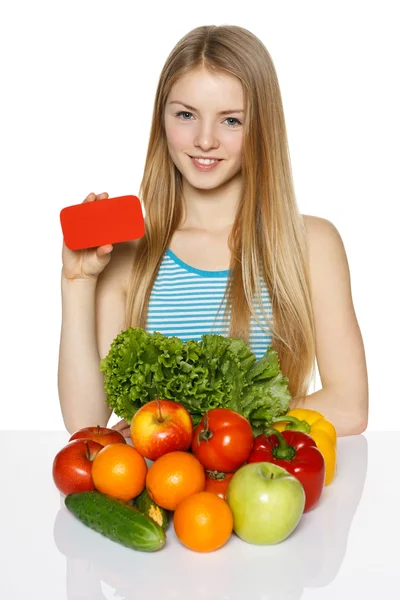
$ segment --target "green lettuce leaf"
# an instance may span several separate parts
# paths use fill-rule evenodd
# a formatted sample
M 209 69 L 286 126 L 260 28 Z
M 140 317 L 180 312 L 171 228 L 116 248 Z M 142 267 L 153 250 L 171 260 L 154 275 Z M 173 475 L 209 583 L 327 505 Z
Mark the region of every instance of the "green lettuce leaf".
M 274 417 L 288 412 L 291 397 L 288 388 L 288 380 L 281 372 L 277 353 L 270 347 L 261 359 L 257 360 L 250 347 L 241 340 L 214 334 L 203 335 L 201 341 L 191 340 L 184 342 L 179 337 L 167 337 L 158 332 L 151 334 L 140 328 L 129 328 L 118 335 L 112 342 L 108 355 L 100 361 L 100 371 L 104 373 L 104 388 L 107 394 L 106 401 L 116 414 L 130 422 L 138 409 L 146 403 L 156 398 L 173 400 L 185 406 L 191 415 L 194 425 L 198 424 L 204 414 L 212 408 L 221 407 L 229 408 L 243 414 L 251 423 L 254 431 L 269 425 Z

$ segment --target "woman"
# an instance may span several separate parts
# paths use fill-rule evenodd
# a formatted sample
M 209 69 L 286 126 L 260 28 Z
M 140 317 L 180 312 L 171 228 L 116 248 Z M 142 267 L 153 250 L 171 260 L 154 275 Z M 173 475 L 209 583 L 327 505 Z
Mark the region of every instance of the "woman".
M 197 340 L 207 330 L 239 337 L 248 343 L 259 358 L 270 344 L 277 350 L 283 374 L 287 376 L 292 397 L 291 407 L 315 408 L 333 422 L 339 436 L 360 433 L 366 429 L 368 417 L 368 386 L 364 348 L 353 305 L 348 264 L 341 237 L 333 224 L 325 219 L 299 214 L 294 192 L 283 109 L 277 77 L 271 57 L 259 38 L 238 26 L 201 26 L 188 33 L 172 50 L 162 70 L 156 94 L 152 124 L 143 180 L 138 194 L 144 205 L 147 233 L 141 240 L 84 251 L 70 251 L 63 245 L 62 294 L 62 324 L 59 361 L 59 394 L 64 423 L 70 432 L 88 425 L 108 423 L 111 412 L 107 404 L 98 362 L 108 353 L 112 340 L 130 325 Z M 323 389 L 307 395 L 316 359 Z M 123 420 L 113 426 L 129 436 L 129 425 Z M 84 201 L 101 201 L 109 194 L 91 194 Z M 206 167 L 195 158 L 216 159 L 215 165 Z M 166 298 L 172 299 L 181 312 L 175 313 Z M 206 277 L 208 293 L 202 294 Z

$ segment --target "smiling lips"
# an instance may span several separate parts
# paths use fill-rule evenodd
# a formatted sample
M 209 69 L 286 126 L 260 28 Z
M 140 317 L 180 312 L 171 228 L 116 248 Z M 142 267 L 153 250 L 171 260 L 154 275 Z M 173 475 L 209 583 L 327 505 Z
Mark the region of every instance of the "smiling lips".
M 203 171 L 209 171 L 216 167 L 223 160 L 212 160 L 209 163 L 209 159 L 196 159 L 192 157 L 190 157 L 191 160 L 193 164 L 198 170 Z

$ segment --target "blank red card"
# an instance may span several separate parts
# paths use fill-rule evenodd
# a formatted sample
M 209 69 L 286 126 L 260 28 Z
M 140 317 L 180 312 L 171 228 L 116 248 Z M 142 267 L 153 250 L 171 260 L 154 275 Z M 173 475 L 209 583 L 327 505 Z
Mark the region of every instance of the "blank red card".
M 60 221 L 65 243 L 70 250 L 80 250 L 137 239 L 144 236 L 145 228 L 141 204 L 139 198 L 133 195 L 124 196 L 81 203 L 63 208 L 60 213 Z

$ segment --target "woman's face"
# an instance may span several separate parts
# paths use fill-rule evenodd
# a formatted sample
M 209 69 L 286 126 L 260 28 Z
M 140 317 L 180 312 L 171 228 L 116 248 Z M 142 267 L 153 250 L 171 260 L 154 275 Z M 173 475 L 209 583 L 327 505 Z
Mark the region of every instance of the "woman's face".
M 211 189 L 224 183 L 236 175 L 241 170 L 241 151 L 243 134 L 244 100 L 241 83 L 237 78 L 228 74 L 213 75 L 202 69 L 188 73 L 182 77 L 172 88 L 166 102 L 165 111 L 165 127 L 169 152 L 174 163 L 185 179 L 194 187 L 204 189 Z M 192 162 L 192 156 L 215 157 L 222 160 L 215 168 L 208 171 L 200 171 Z M 224 115 L 221 111 L 229 111 Z

